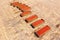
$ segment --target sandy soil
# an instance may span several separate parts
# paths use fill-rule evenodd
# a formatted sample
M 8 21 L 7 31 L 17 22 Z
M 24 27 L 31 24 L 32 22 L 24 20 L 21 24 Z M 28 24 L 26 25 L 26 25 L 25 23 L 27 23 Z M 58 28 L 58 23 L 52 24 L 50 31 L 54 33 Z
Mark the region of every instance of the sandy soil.
M 60 28 L 56 28 L 56 25 L 59 24 L 60 24 L 60 0 L 0 0 L 0 40 L 60 40 L 60 36 L 59 38 L 60 34 Z M 32 14 L 31 14 L 28 16 L 26 16 L 22 18 L 19 16 L 21 12 L 21 11 L 17 9 L 17 8 L 10 5 L 10 3 L 14 2 L 15 1 L 28 5 L 30 7 L 31 7 Z M 42 18 L 45 20 L 45 23 L 41 25 L 37 28 L 34 29 L 29 25 L 34 22 L 34 21 L 30 23 L 27 24 L 24 20 L 26 18 L 32 15 L 33 15 L 36 14 L 39 18 L 35 20 L 35 21 Z M 41 37 L 37 38 L 34 34 L 34 31 L 39 29 L 40 28 L 41 28 L 46 25 L 49 25 L 51 28 L 51 30 L 46 33 Z

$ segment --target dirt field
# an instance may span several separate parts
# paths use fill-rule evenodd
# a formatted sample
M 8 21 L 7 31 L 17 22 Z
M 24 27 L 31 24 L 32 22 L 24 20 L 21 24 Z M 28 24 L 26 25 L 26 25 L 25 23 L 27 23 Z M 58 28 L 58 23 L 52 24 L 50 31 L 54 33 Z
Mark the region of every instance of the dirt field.
M 60 0 L 0 0 L 0 40 L 60 40 L 60 27 L 57 28 L 56 25 L 60 24 Z M 14 7 L 9 4 L 14 2 L 19 2 L 27 5 L 32 8 L 31 9 L 32 14 L 29 15 L 29 16 L 21 17 L 20 16 L 21 11 L 15 7 Z M 35 20 L 36 22 L 36 20 L 41 19 L 41 18 L 45 20 L 45 23 L 36 28 L 33 29 L 33 28 L 29 25 L 35 21 L 32 22 L 28 23 L 27 23 L 23 20 L 26 20 L 24 19 L 30 16 L 33 15 L 36 14 L 38 17 L 39 18 Z M 44 26 L 46 25 L 49 25 L 51 29 L 42 36 L 40 37 L 39 38 L 34 35 L 35 30 L 39 30 L 38 29 L 43 27 Z

